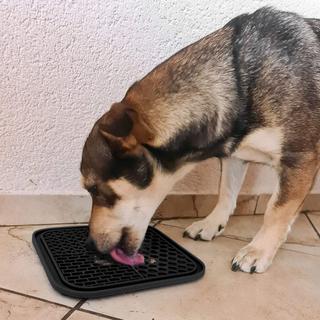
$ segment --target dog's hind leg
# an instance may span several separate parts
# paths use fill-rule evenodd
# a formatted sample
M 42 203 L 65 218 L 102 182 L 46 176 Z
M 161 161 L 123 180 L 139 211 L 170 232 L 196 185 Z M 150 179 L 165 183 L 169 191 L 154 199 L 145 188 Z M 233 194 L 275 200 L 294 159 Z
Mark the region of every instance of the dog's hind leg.
M 242 160 L 234 158 L 227 158 L 222 160 L 222 171 L 218 203 L 214 209 L 206 218 L 191 225 L 185 230 L 184 235 L 197 240 L 211 240 L 222 233 L 230 215 L 232 214 L 236 206 L 237 198 L 247 170 L 247 163 L 244 163 Z
M 282 163 L 279 173 L 279 180 L 278 187 L 269 201 L 265 215 L 263 225 L 254 238 L 249 244 L 240 250 L 232 261 L 232 271 L 240 270 L 246 272 L 263 272 L 270 266 L 275 255 L 278 249 L 285 240 L 293 222 L 294 222 L 306 196 L 311 188 L 318 168 L 317 157 L 314 153 L 307 153 L 295 160 L 290 159 L 287 164 Z

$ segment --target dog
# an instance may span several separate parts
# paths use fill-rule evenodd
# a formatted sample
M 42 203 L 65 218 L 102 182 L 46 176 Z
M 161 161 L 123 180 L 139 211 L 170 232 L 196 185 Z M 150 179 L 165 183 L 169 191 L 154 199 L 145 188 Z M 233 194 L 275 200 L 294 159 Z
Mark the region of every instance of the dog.
M 114 104 L 94 125 L 84 145 L 81 164 L 83 184 L 92 197 L 92 210 L 89 225 L 90 234 L 89 241 L 98 251 L 105 253 L 116 247 L 121 247 L 127 256 L 135 254 L 141 245 L 149 222 L 156 209 L 177 181 L 189 172 L 198 162 L 214 157 L 220 158 L 222 170 L 218 203 L 210 215 L 186 228 L 184 235 L 196 240 L 210 241 L 221 234 L 236 206 L 236 200 L 246 173 L 248 162 L 260 163 L 274 167 L 278 174 L 278 185 L 267 206 L 262 226 L 251 242 L 239 251 L 232 260 L 231 270 L 262 273 L 270 266 L 279 247 L 285 240 L 306 196 L 311 188 L 320 163 L 320 20 L 304 18 L 294 13 L 280 11 L 266 6 L 254 12 L 238 16 L 218 30 L 183 49 L 159 65 L 143 78 L 128 89 L 122 101 Z

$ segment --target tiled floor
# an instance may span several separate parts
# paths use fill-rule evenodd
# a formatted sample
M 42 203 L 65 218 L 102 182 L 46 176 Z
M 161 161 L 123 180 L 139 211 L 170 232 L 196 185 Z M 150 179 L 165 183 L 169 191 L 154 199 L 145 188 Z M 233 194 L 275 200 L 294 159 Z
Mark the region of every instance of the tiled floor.
M 262 222 L 263 216 L 238 216 L 232 217 L 223 235 L 212 242 L 196 242 L 182 237 L 183 228 L 193 221 L 192 219 L 169 220 L 158 223 L 157 227 L 203 260 L 206 265 L 206 274 L 201 280 L 187 284 L 110 298 L 82 301 L 62 296 L 52 289 L 31 244 L 32 231 L 46 226 L 30 226 L 0 227 L 0 319 L 45 319 L 96 320 L 104 318 L 109 319 L 140 320 L 178 320 L 235 319 L 239 320 L 264 319 L 280 320 L 293 319 L 319 319 L 320 311 L 320 215 L 310 213 L 309 216 L 301 215 L 296 222 L 286 244 L 282 246 L 270 269 L 266 273 L 251 275 L 239 272 L 235 273 L 230 270 L 230 262 L 235 253 L 250 240 Z

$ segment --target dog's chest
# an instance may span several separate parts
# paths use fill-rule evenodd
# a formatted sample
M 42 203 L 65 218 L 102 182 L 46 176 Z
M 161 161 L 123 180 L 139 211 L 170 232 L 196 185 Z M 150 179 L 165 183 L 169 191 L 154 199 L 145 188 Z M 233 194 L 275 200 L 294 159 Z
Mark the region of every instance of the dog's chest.
M 258 129 L 246 136 L 235 151 L 231 156 L 247 161 L 257 162 L 271 165 L 276 166 L 280 160 L 283 138 L 281 128 L 265 128 L 261 129 Z

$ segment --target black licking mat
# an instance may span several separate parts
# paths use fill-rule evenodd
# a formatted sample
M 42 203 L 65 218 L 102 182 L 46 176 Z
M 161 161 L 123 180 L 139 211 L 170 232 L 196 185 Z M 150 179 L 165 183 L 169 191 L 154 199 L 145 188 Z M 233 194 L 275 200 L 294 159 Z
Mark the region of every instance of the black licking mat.
M 44 267 L 51 284 L 56 290 L 65 295 L 78 298 L 94 298 L 103 297 L 159 287 L 194 281 L 203 276 L 205 267 L 202 262 L 157 229 L 149 226 L 140 251 L 145 256 L 145 264 L 138 266 L 126 266 L 113 261 L 106 257 L 99 257 L 93 252 L 87 250 L 85 244 L 88 234 L 88 226 L 79 227 L 66 227 L 43 229 L 33 232 L 33 243 Z

